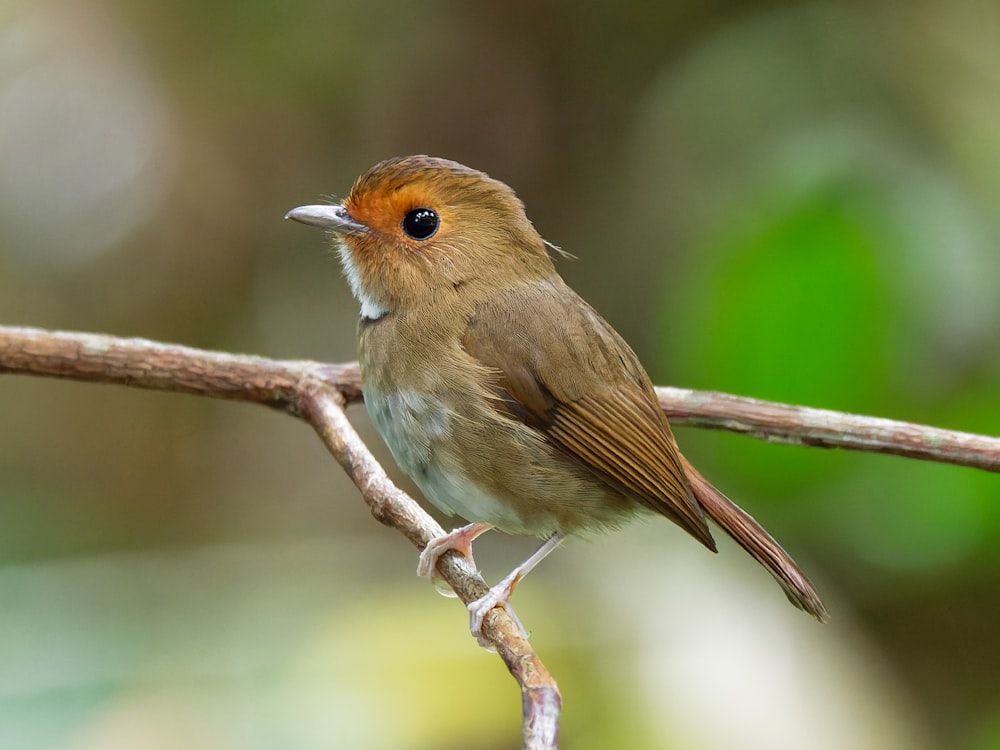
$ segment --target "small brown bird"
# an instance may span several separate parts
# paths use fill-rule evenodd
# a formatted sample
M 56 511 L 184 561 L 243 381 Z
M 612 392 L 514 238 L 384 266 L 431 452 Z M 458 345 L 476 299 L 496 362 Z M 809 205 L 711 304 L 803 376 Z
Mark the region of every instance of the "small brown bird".
M 614 528 L 640 512 L 661 513 L 715 552 L 706 516 L 712 519 L 775 577 L 792 603 L 823 621 L 827 613 L 810 581 L 766 531 L 707 481 L 681 455 L 645 370 L 621 336 L 557 275 L 546 244 L 526 217 L 524 206 L 508 186 L 462 164 L 425 155 L 384 160 L 359 178 L 342 204 L 296 207 L 285 217 L 332 231 L 352 292 L 361 305 L 359 352 L 367 411 L 400 467 L 439 509 L 473 522 L 431 542 L 421 555 L 418 573 L 433 574 L 439 556 L 453 548 L 471 557 L 471 542 L 489 528 L 546 538 L 539 550 L 470 608 L 472 632 L 479 638 L 483 616 L 494 606 L 505 605 L 516 583 L 570 533 Z

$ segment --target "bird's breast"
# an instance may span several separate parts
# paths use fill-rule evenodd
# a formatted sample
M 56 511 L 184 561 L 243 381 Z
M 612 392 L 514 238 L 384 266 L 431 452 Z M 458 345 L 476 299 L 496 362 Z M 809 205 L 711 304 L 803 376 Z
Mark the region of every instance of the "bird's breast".
M 498 410 L 487 394 L 487 370 L 463 351 L 458 339 L 415 338 L 426 333 L 426 328 L 411 329 L 390 317 L 362 327 L 360 353 L 365 401 L 370 418 L 398 464 L 435 506 L 451 515 L 489 524 L 510 533 L 546 536 L 554 532 L 569 532 L 617 525 L 638 509 L 634 502 L 597 479 L 595 475 L 551 445 L 542 433 Z

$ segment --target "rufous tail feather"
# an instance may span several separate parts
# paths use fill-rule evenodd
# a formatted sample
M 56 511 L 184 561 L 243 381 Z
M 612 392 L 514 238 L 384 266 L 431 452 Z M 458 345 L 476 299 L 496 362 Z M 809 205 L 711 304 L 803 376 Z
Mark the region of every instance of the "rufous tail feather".
M 812 583 L 783 549 L 751 516 L 740 508 L 704 478 L 682 455 L 682 464 L 694 495 L 708 516 L 753 557 L 775 578 L 792 604 L 823 622 L 828 621 L 828 613 Z

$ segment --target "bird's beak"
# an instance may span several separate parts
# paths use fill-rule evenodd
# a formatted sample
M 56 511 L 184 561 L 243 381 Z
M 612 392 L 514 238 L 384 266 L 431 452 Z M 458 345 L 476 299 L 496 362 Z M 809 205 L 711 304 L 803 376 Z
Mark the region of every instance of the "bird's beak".
M 337 205 L 308 205 L 292 209 L 284 217 L 305 224 L 344 234 L 348 234 L 365 230 L 365 226 L 353 220 L 344 207 Z

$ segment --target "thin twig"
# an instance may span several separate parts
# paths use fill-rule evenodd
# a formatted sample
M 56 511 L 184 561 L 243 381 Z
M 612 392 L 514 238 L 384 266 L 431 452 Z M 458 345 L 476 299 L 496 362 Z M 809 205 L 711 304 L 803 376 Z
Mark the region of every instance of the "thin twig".
M 313 387 L 306 387 L 301 404 L 304 417 L 316 430 L 328 448 L 361 491 L 374 516 L 382 523 L 398 529 L 420 549 L 444 531 L 418 504 L 393 485 L 378 462 L 369 451 L 348 420 L 343 409 L 344 401 L 338 392 L 330 389 L 325 383 L 318 383 Z M 507 611 L 501 607 L 495 607 L 484 620 L 482 630 L 486 638 L 494 647 L 521 688 L 523 712 L 523 747 L 527 750 L 544 750 L 557 747 L 561 697 L 555 681 Z M 488 586 L 467 558 L 452 551 L 442 556 L 436 567 L 466 605 L 487 594 Z
M 841 448 L 860 451 L 892 454 L 916 459 L 947 463 L 1000 473 L 1000 438 L 992 437 L 867 416 L 855 415 L 827 410 L 781 404 L 715 392 L 658 386 L 657 391 L 661 406 L 673 423 L 732 431 L 767 441 L 814 447 Z

